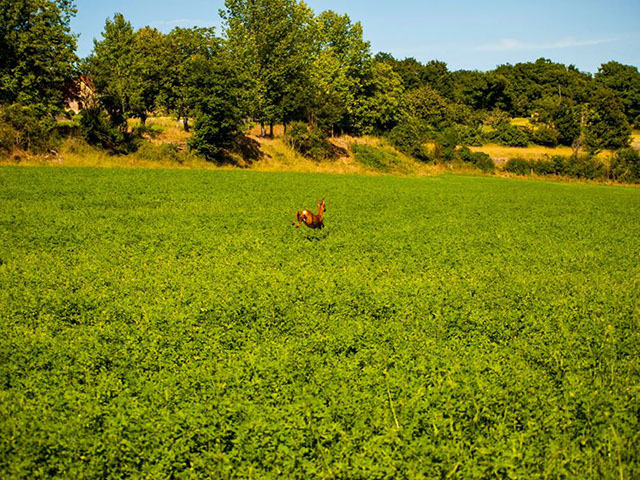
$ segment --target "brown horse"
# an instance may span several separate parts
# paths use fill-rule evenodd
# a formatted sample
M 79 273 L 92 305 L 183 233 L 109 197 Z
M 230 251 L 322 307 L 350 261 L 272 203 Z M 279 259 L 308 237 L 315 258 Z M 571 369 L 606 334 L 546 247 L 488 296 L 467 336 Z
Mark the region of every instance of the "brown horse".
M 298 229 L 300 226 L 302 222 L 308 227 L 314 229 L 320 229 L 324 228 L 323 215 L 326 210 L 326 206 L 324 198 L 318 202 L 318 213 L 314 214 L 308 210 L 296 211 L 296 218 L 293 223 Z

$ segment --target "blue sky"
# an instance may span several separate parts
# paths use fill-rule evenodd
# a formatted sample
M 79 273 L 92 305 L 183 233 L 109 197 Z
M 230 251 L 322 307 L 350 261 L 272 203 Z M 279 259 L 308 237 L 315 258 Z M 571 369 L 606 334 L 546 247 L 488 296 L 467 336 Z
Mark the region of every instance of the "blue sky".
M 451 70 L 466 69 L 489 70 L 500 64 L 534 60 L 543 57 L 566 64 L 572 64 L 584 71 L 595 72 L 602 63 L 613 60 L 640 67 L 640 0 L 554 0 L 519 1 L 515 0 L 477 1 L 433 1 L 399 0 L 379 2 L 360 0 L 310 0 L 306 3 L 317 12 L 329 9 L 348 14 L 352 20 L 363 23 L 365 38 L 371 42 L 373 52 L 388 52 L 399 58 L 412 56 L 422 61 L 437 59 L 447 62 Z M 166 32 L 177 26 L 221 26 L 218 11 L 225 4 L 222 0 L 127 0 L 77 0 L 78 14 L 72 24 L 74 32 L 80 34 L 77 53 L 84 57 L 91 52 L 94 38 L 99 38 L 106 18 L 119 11 L 137 28 L 149 25 Z

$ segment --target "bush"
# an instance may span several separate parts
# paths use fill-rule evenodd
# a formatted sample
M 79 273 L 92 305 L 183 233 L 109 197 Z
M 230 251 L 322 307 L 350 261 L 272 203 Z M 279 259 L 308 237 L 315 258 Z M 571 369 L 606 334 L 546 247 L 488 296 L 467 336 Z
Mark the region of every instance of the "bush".
M 505 171 L 519 175 L 526 175 L 531 172 L 532 166 L 530 162 L 525 159 L 521 158 L 514 158 L 508 160 L 505 165 Z
M 335 158 L 335 152 L 332 144 L 328 139 L 326 134 L 319 127 L 309 127 L 305 122 L 293 122 L 290 127 L 285 139 L 291 147 L 303 156 L 316 160 L 325 160 Z
M 427 162 L 432 160 L 424 144 L 429 140 L 429 128 L 426 123 L 414 118 L 407 118 L 389 132 L 388 137 L 391 144 L 399 151 L 405 154 L 413 157 L 420 161 Z
M 617 181 L 628 183 L 640 183 L 640 153 L 636 150 L 632 148 L 626 148 L 618 151 L 612 159 L 610 167 L 610 174 L 611 178 Z
M 555 175 L 556 173 L 555 166 L 553 161 L 549 159 L 541 159 L 531 163 L 531 168 L 535 174 L 540 175 Z
M 494 130 L 485 135 L 488 141 L 507 146 L 518 147 L 526 147 L 529 143 L 529 136 L 525 131 L 510 124 L 501 124 Z
M 485 172 L 493 172 L 495 169 L 495 165 L 493 161 L 489 155 L 483 152 L 471 152 L 469 148 L 465 146 L 461 149 L 459 154 L 462 161 L 473 164 L 477 168 Z
M 202 113 L 196 118 L 194 126 L 194 136 L 187 142 L 190 148 L 208 160 L 221 160 L 233 147 L 240 133 L 241 127 L 241 122 L 236 118 L 224 112 L 223 105 L 212 101 L 207 107 L 206 113 Z
M 437 143 L 442 148 L 439 149 L 439 154 L 437 158 L 445 162 L 451 162 L 454 158 L 457 146 L 459 142 L 459 137 L 458 132 L 455 127 L 447 127 L 437 135 Z
M 556 155 L 551 157 L 550 161 L 553 166 L 554 173 L 557 175 L 567 175 L 567 166 L 569 158 L 564 156 Z
M 19 104 L 14 104 L 0 108 L 0 150 L 7 152 L 17 149 L 30 151 L 36 153 L 44 153 L 56 148 L 59 138 L 55 130 L 56 123 L 54 119 L 49 117 L 41 117 L 35 108 L 23 106 Z
M 107 113 L 100 108 L 96 107 L 83 110 L 81 115 L 80 124 L 80 133 L 88 144 L 102 148 L 113 154 L 126 154 L 136 151 L 139 145 L 138 139 L 114 125 Z
M 605 166 L 595 156 L 589 155 L 574 155 L 569 157 L 566 163 L 565 175 L 575 178 L 592 180 L 599 178 L 607 178 L 607 172 Z
M 460 145 L 475 146 L 482 146 L 482 134 L 478 128 L 471 127 L 463 125 L 456 126 L 458 132 Z
M 553 147 L 557 146 L 559 141 L 559 136 L 558 132 L 554 129 L 550 127 L 546 126 L 540 126 L 531 133 L 531 141 L 536 144 L 544 146 Z

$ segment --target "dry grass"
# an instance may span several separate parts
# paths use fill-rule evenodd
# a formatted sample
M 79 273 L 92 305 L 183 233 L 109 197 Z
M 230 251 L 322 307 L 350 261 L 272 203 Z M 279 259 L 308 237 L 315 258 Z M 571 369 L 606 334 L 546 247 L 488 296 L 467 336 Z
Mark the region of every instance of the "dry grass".
M 499 165 L 512 158 L 523 158 L 529 160 L 533 160 L 542 158 L 546 156 L 560 155 L 569 156 L 573 153 L 573 148 L 564 146 L 554 147 L 533 146 L 525 147 L 511 147 L 494 144 L 487 144 L 479 147 L 469 147 L 474 152 L 483 152 L 488 154 L 493 159 L 495 163 Z
M 172 117 L 151 117 L 147 119 L 146 125 L 152 132 L 149 139 L 154 143 L 173 143 L 186 146 L 186 142 L 190 138 L 191 133 L 184 130 L 183 123 L 178 121 Z M 136 119 L 131 119 L 128 123 L 130 127 L 135 127 L 140 125 L 140 120 Z
M 511 119 L 511 124 L 515 126 L 526 127 L 532 127 L 531 122 L 529 118 L 522 117 L 519 117 Z

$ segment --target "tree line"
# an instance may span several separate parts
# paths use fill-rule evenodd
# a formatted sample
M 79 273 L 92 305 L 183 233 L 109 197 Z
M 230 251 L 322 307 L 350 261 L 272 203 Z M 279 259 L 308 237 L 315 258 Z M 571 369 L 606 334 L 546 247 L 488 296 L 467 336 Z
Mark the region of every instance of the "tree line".
M 604 149 L 622 150 L 630 145 L 632 126 L 640 127 L 640 75 L 638 68 L 613 61 L 603 64 L 595 75 L 546 59 L 497 67 L 491 71 L 450 71 L 446 63 L 436 60 L 423 63 L 413 58 L 397 59 L 386 53 L 372 54 L 361 24 L 331 10 L 317 14 L 299 0 L 226 0 L 220 13 L 223 27 L 219 36 L 213 28 L 177 28 L 166 34 L 148 26 L 137 30 L 119 13 L 106 20 L 101 38 L 95 40 L 92 53 L 82 60 L 75 57 L 76 40 L 69 23 L 76 11 L 73 0 L 0 0 L 0 149 L 17 144 L 25 148 L 46 148 L 68 97 L 80 97 L 77 78 L 85 78 L 93 94 L 85 99 L 79 127 L 86 141 L 118 153 L 135 147 L 135 133 L 126 120 L 139 117 L 143 126 L 148 115 L 160 111 L 177 116 L 193 134 L 188 146 L 208 159 L 218 159 L 234 148 L 248 121 L 260 124 L 262 135 L 273 135 L 274 124 L 283 125 L 294 147 L 316 157 L 330 156 L 328 137 L 344 133 L 355 135 L 373 134 L 386 136 L 398 149 L 423 161 L 447 160 L 459 154 L 461 146 L 491 142 L 515 146 L 532 144 L 573 146 L 594 154 Z M 529 117 L 532 127 L 517 127 L 510 121 L 514 117 Z

